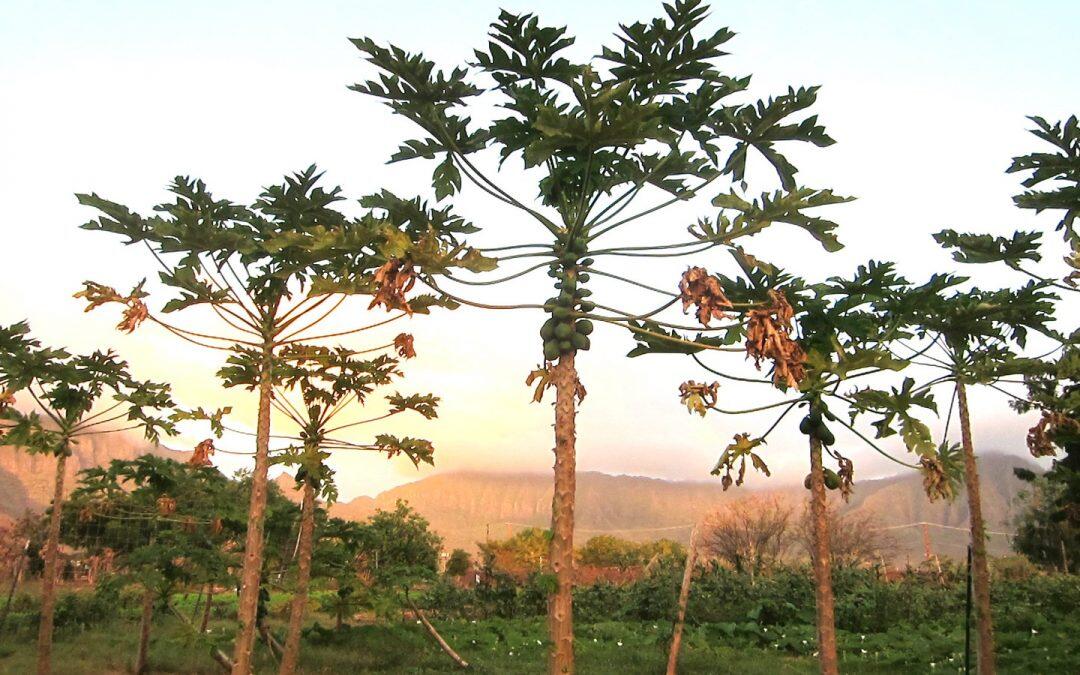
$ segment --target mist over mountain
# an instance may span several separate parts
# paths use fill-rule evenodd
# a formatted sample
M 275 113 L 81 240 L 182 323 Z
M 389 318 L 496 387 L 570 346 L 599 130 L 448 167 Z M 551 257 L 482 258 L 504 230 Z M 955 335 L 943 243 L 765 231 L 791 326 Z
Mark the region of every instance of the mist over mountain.
M 549 527 L 552 490 L 550 474 L 540 473 L 451 472 L 434 475 L 384 491 L 375 497 L 362 497 L 330 506 L 331 515 L 360 521 L 380 509 L 392 510 L 398 500 L 405 500 L 431 522 L 432 528 L 443 537 L 447 549 L 460 547 L 471 551 L 485 538 L 504 538 L 525 527 Z M 723 491 L 718 482 L 673 481 L 637 476 L 584 472 L 578 474 L 576 538 L 579 544 L 598 534 L 610 534 L 637 541 L 667 538 L 686 543 L 694 523 L 707 513 L 729 503 L 755 495 L 775 495 L 800 509 L 808 493 L 800 486 L 768 486 L 768 481 Z M 923 491 L 920 476 L 913 470 L 887 478 L 856 481 L 855 493 L 844 511 L 872 514 L 881 528 L 887 528 L 898 546 L 893 562 L 918 561 L 924 553 L 921 527 L 901 527 L 922 522 L 933 523 L 929 531 L 932 547 L 938 555 L 962 558 L 966 549 L 968 512 L 965 494 L 961 491 L 954 502 L 928 502 Z M 29 454 L 10 446 L 0 446 L 0 523 L 18 517 L 27 511 L 42 512 L 51 500 L 54 482 L 55 458 Z M 987 454 L 979 459 L 985 517 L 990 532 L 1012 532 L 1013 502 L 1025 485 L 1013 476 L 1013 467 L 1041 470 L 1027 458 L 1001 454 Z M 76 486 L 76 474 L 83 469 L 148 453 L 185 462 L 190 455 L 132 437 L 103 435 L 83 438 L 65 465 L 65 490 L 68 494 Z M 292 475 L 280 474 L 275 481 L 289 499 L 300 501 Z M 990 538 L 990 551 L 997 556 L 1009 553 L 1008 538 L 998 533 Z

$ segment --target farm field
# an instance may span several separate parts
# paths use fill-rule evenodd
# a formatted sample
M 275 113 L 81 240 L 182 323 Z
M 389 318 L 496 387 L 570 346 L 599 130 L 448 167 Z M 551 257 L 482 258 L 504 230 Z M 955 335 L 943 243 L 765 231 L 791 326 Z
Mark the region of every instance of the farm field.
M 705 573 L 699 581 L 701 595 L 692 606 L 680 661 L 680 673 L 817 673 L 812 615 L 784 602 L 783 595 L 797 598 L 810 587 L 785 574 L 749 587 L 737 575 Z M 868 575 L 856 574 L 840 581 L 838 651 L 844 673 L 963 672 L 962 588 L 956 583 L 942 589 L 932 580 L 914 577 L 898 582 L 874 583 Z M 1071 638 L 1080 627 L 1080 577 L 1058 576 L 996 581 L 994 597 L 1000 673 L 1073 673 L 1080 664 L 1080 646 Z M 583 620 L 576 626 L 577 655 L 582 673 L 617 674 L 663 672 L 672 623 L 659 618 L 670 610 L 674 592 L 656 591 L 656 584 L 618 589 L 603 585 L 580 589 L 576 600 Z M 304 634 L 304 654 L 299 672 L 461 673 L 408 612 L 378 618 L 366 611 L 338 630 L 333 615 L 314 611 Z M 55 656 L 58 674 L 128 673 L 137 645 L 138 598 L 126 592 L 107 600 L 89 589 L 61 601 Z M 465 605 L 436 600 L 433 593 L 423 602 L 441 634 L 477 673 L 545 673 L 546 633 L 542 617 L 437 618 L 438 614 L 493 613 L 495 606 Z M 216 605 L 205 638 L 196 638 L 189 626 L 170 613 L 155 620 L 149 660 L 149 673 L 219 673 L 221 667 L 210 658 L 210 646 L 230 643 L 234 632 L 235 596 L 224 595 Z M 16 612 L 10 619 L 15 632 L 0 642 L 0 672 L 12 674 L 33 671 L 33 614 Z M 274 634 L 283 631 L 288 595 L 271 595 L 267 623 Z M 538 613 L 526 583 L 522 593 L 502 610 L 517 614 Z M 170 604 L 183 616 L 198 616 L 195 594 L 175 596 Z M 266 648 L 257 651 L 256 672 L 275 672 L 277 663 Z M 654 615 L 652 619 L 603 620 L 604 607 L 616 607 L 615 614 Z M 334 595 L 320 591 L 312 597 L 316 606 Z M 710 621 L 697 621 L 693 615 L 708 616 Z M 32 603 L 30 596 L 22 596 L 20 603 Z
M 617 3 L 548 0 L 536 11 L 497 0 L 261 3 L 36 0 L 0 8 L 0 448 L 0 674 L 546 673 L 552 675 L 847 673 L 1080 674 L 1080 123 L 1076 94 L 1080 2 L 1004 3 L 651 0 Z

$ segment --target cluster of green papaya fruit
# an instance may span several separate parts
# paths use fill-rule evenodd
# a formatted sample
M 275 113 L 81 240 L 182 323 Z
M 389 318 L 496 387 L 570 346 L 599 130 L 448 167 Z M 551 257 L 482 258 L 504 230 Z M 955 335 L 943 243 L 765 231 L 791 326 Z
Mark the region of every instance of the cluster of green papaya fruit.
M 799 427 L 800 432 L 810 437 L 819 440 L 823 445 L 830 446 L 835 443 L 835 436 L 825 423 L 823 417 L 822 413 L 818 408 L 814 407 L 801 421 Z
M 594 263 L 591 258 L 581 258 L 587 253 L 587 241 L 583 238 L 575 238 L 555 246 L 555 252 L 559 259 L 549 267 L 548 275 L 556 280 L 554 286 L 559 294 L 545 301 L 550 316 L 541 327 L 540 332 L 545 360 L 551 361 L 571 352 L 588 350 L 590 346 L 590 335 L 593 330 L 593 323 L 587 319 L 574 319 L 575 312 L 587 313 L 595 310 L 595 304 L 587 299 L 593 292 L 581 286 L 589 281 L 590 275 L 581 269 Z
M 800 432 L 810 437 L 819 440 L 824 446 L 832 446 L 835 442 L 835 437 L 825 422 L 825 416 L 817 406 L 811 406 L 810 412 L 801 421 L 799 427 Z M 826 489 L 835 490 L 841 486 L 841 480 L 837 472 L 827 467 L 822 470 Z M 811 475 L 807 474 L 804 480 L 804 487 L 809 490 L 811 486 Z M 829 419 L 835 419 L 832 415 L 828 414 Z

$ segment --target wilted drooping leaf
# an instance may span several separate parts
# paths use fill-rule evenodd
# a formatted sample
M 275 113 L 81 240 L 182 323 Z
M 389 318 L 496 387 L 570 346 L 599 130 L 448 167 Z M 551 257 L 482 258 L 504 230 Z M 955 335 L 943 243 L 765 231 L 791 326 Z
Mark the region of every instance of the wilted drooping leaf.
M 690 267 L 682 276 L 679 284 L 680 298 L 684 314 L 692 305 L 696 307 L 696 317 L 703 326 L 708 326 L 711 319 L 721 319 L 728 316 L 725 310 L 731 309 L 732 305 L 725 295 L 718 279 L 710 275 L 703 267 Z

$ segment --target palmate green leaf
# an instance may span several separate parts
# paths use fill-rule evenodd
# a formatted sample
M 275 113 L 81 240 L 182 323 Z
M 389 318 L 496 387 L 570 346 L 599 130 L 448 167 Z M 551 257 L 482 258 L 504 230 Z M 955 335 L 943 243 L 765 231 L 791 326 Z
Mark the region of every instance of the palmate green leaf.
M 170 416 L 170 421 L 175 423 L 185 421 L 207 421 L 213 433 L 219 438 L 223 435 L 224 431 L 223 418 L 232 412 L 232 408 L 228 406 L 223 407 L 213 410 L 205 410 L 202 406 L 189 410 L 176 409 Z
M 1064 211 L 1062 219 L 1056 228 L 1062 231 L 1066 240 L 1076 244 L 1080 239 L 1075 227 L 1076 220 L 1080 215 L 1080 123 L 1075 115 L 1062 122 L 1058 121 L 1052 125 L 1041 117 L 1029 117 L 1038 127 L 1030 132 L 1056 149 L 1053 153 L 1034 153 L 1014 158 L 1008 173 L 1031 171 L 1031 175 L 1022 182 L 1025 187 L 1032 188 L 1049 181 L 1056 182 L 1053 190 L 1030 190 L 1014 197 L 1016 206 L 1041 212 L 1045 210 Z
M 816 114 L 797 123 L 789 124 L 781 123 L 789 116 L 808 108 L 816 102 L 818 87 L 801 87 L 797 89 L 790 88 L 787 94 L 730 110 L 725 110 L 722 118 L 713 128 L 718 134 L 738 140 L 736 147 L 729 157 L 723 169 L 725 174 L 731 174 L 735 181 L 744 181 L 748 151 L 752 147 L 762 154 L 775 170 L 785 190 L 794 190 L 796 186 L 795 175 L 797 169 L 773 148 L 774 143 L 784 141 L 798 141 L 809 142 L 819 147 L 831 146 L 835 141 L 826 134 L 824 127 L 818 124 Z
M 501 85 L 506 86 L 525 80 L 541 81 L 549 79 L 569 84 L 580 72 L 580 68 L 557 54 L 574 43 L 574 38 L 566 36 L 566 28 L 541 26 L 537 17 L 532 14 L 514 14 L 502 9 L 497 21 L 491 25 L 490 38 L 487 51 L 475 50 L 476 66 L 492 75 Z
M 655 19 L 649 24 L 640 22 L 621 26 L 622 32 L 618 37 L 622 44 L 621 53 L 605 47 L 600 57 L 614 64 L 610 69 L 618 81 L 632 83 L 642 97 L 675 91 L 676 85 L 691 80 L 710 80 L 719 76 L 712 62 L 727 53 L 719 48 L 735 35 L 727 28 L 721 28 L 704 39 L 695 39 L 693 33 L 708 15 L 708 7 L 700 0 L 677 0 L 664 6 L 667 17 Z
M 460 190 L 462 185 L 462 180 L 460 172 L 450 156 L 448 155 L 444 161 L 437 166 L 433 174 L 432 182 L 435 189 L 436 200 L 440 201 L 445 198 L 451 196 Z
M 385 452 L 390 458 L 403 454 L 408 457 L 417 467 L 422 462 L 434 466 L 434 448 L 430 441 L 408 437 L 398 437 L 387 434 L 381 434 L 376 437 L 375 448 L 381 452 Z
M 839 226 L 834 222 L 804 213 L 805 209 L 815 208 L 849 202 L 855 198 L 836 195 L 830 190 L 816 190 L 809 188 L 798 188 L 788 192 L 762 193 L 759 198 L 748 201 L 733 191 L 713 198 L 712 205 L 738 212 L 730 224 L 729 233 L 747 230 L 751 233 L 764 229 L 775 222 L 787 223 L 805 229 L 829 252 L 839 251 L 843 246 L 833 232 Z
M 466 98 L 480 94 L 480 89 L 464 81 L 465 69 L 458 68 L 447 74 L 435 71 L 434 63 L 417 54 L 410 54 L 394 46 L 382 47 L 369 38 L 349 39 L 355 47 L 367 55 L 366 59 L 384 72 L 379 82 L 371 81 L 351 85 L 351 90 L 397 102 L 408 102 L 422 104 L 426 106 L 447 105 L 461 105 Z
M 972 264 L 1002 262 L 1014 267 L 1026 260 L 1034 262 L 1041 260 L 1039 249 L 1040 233 L 1017 231 L 1010 237 L 997 237 L 987 234 L 960 233 L 947 228 L 933 235 L 935 241 L 946 248 L 954 249 L 952 253 L 953 259 L 959 262 Z
M 884 438 L 898 433 L 893 424 L 899 424 L 901 436 L 908 450 L 921 454 L 934 451 L 935 446 L 929 427 L 914 416 L 914 408 L 921 408 L 936 413 L 937 407 L 930 390 L 916 391 L 914 379 L 906 376 L 900 388 L 892 387 L 890 391 L 877 390 L 868 388 L 854 391 L 847 396 L 851 399 L 851 418 L 853 422 L 858 415 L 867 413 L 880 416 L 871 424 L 876 428 L 876 438 Z
M 736 343 L 742 336 L 741 328 L 735 327 L 723 333 L 722 337 L 705 336 L 700 333 L 692 339 L 673 330 L 667 330 L 654 321 L 645 320 L 638 322 L 630 321 L 627 325 L 638 344 L 628 352 L 627 357 L 635 357 L 646 354 L 694 354 L 714 346 L 728 346 Z
M 823 354 L 816 350 L 809 350 L 807 364 L 819 373 L 833 375 L 839 380 L 843 380 L 861 371 L 868 371 L 885 370 L 897 372 L 907 367 L 909 362 L 895 357 L 884 348 L 858 348 L 851 352 L 838 357 L 835 353 Z
M 417 412 L 426 419 L 433 419 L 437 417 L 437 408 L 440 398 L 431 394 L 419 394 L 403 395 L 399 393 L 395 393 L 386 397 L 391 406 L 391 410 L 399 412 L 401 411 L 410 410 Z

